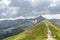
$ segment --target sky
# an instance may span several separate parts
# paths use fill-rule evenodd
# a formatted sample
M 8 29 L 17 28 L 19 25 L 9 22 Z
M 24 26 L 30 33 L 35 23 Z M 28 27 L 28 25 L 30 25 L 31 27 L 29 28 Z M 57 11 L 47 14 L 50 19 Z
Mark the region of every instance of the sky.
M 41 15 L 44 17 L 48 19 L 60 19 L 60 14 L 48 14 L 44 15 Z
M 60 0 L 0 0 L 0 19 L 7 18 L 13 18 L 17 17 L 15 18 L 21 17 L 19 18 L 26 17 L 30 18 L 34 16 L 34 17 L 40 15 L 42 15 L 46 18 L 51 19 L 56 18 L 54 19 L 60 19 L 59 16 L 60 18 Z M 51 17 L 52 17 L 53 18 L 51 18 Z

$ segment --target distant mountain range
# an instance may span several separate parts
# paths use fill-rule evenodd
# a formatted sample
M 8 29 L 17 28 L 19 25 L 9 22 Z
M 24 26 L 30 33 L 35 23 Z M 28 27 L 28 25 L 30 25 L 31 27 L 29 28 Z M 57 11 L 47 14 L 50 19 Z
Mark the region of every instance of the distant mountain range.
M 3 36 L 5 35 L 6 37 L 9 36 L 14 35 L 28 29 L 29 28 L 33 25 L 43 20 L 44 20 L 46 19 L 41 16 L 38 17 L 33 19 L 32 18 L 30 19 L 23 19 L 11 20 L 6 20 L 0 21 L 0 34 L 1 34 L 0 36 L 1 38 L 5 38 Z M 1 37 L 1 36 L 2 36 L 2 37 Z
M 8 28 L 13 27 L 19 25 L 21 25 L 27 23 L 33 23 L 34 24 L 44 19 L 42 16 L 40 16 L 36 18 L 25 19 L 21 19 L 13 20 L 4 20 L 0 21 L 0 28 L 5 29 L 3 28 Z
M 50 21 L 54 23 L 56 25 L 60 26 L 60 19 L 50 19 Z

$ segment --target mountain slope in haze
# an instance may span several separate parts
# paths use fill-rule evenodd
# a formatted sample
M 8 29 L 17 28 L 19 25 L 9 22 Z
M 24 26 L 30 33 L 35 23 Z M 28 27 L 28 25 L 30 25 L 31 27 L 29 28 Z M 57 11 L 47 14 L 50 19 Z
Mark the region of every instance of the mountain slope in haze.
M 36 23 L 41 21 L 45 19 L 46 18 L 44 18 L 41 16 L 39 16 L 39 17 L 27 19 L 23 19 L 11 20 L 7 20 L 7 19 L 5 20 L 1 20 L 0 23 L 0 32 L 1 36 L 0 34 L 0 39 L 6 38 L 6 37 L 18 34 L 18 33 L 22 32 L 27 29 L 31 27 L 32 27 L 32 25 L 36 24 Z
M 34 24 L 37 22 L 44 20 L 45 18 L 43 18 L 42 16 L 36 17 L 36 18 L 30 18 L 30 19 L 27 19 L 27 18 L 26 19 L 20 19 L 18 18 L 16 20 L 12 20 L 10 19 L 8 20 L 8 19 L 2 20 L 0 19 L 0 29 L 6 29 L 11 27 L 15 27 L 16 25 L 20 25 L 24 27 L 25 25 L 24 24 L 28 24 L 27 26 L 30 25 Z M 35 21 L 37 21 L 35 22 Z M 14 18 L 13 18 L 14 19 Z M 22 24 L 23 24 L 23 25 Z M 24 25 L 24 26 L 23 26 Z
M 46 20 L 36 24 L 37 24 L 31 27 L 31 28 L 26 30 L 27 30 L 21 33 L 14 36 L 9 37 L 3 40 L 50 40 L 50 39 L 53 40 L 54 39 L 55 40 L 56 39 L 56 40 L 59 40 L 60 39 L 60 28 L 59 28 L 51 23 L 51 22 L 49 22 L 48 20 Z M 50 30 L 48 31 L 48 29 Z M 46 25 L 47 24 L 47 25 Z M 49 32 L 50 31 L 50 32 Z
M 60 26 L 60 19 L 50 19 L 50 21 L 59 26 Z

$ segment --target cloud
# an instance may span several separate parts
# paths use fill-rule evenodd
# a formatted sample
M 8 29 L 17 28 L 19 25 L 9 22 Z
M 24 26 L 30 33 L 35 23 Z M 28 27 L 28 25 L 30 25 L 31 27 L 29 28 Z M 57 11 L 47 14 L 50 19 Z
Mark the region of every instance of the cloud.
M 0 19 L 0 21 L 9 20 L 13 20 L 24 19 L 33 19 L 37 17 L 35 16 L 26 17 L 22 16 L 18 16 L 20 17 L 10 18 L 4 18 Z
M 11 2 L 11 0 L 1 0 L 0 3 L 0 9 L 3 9 L 7 7 Z
M 32 16 L 39 15 L 44 14 L 42 13 L 38 13 L 41 11 L 46 10 L 49 4 L 49 1 L 47 0 L 12 0 L 11 4 L 10 5 L 10 6 L 21 7 L 20 13 L 19 11 L 17 14 L 17 16 L 22 16 L 20 15 L 28 16 Z M 35 11 L 35 12 L 34 13 L 34 11 Z M 31 14 L 32 14 L 33 15 L 31 15 Z
M 7 14 L 6 13 L 2 13 L 2 16 L 6 16 Z
M 2 0 L 2 4 L 5 4 L 7 7 L 11 2 L 11 0 Z
M 14 7 L 10 6 L 12 7 L 8 7 L 7 13 L 13 14 L 17 14 L 18 10 L 19 12 L 20 7 Z
M 60 14 L 48 14 L 44 15 L 41 15 L 44 17 L 48 19 L 60 19 Z
M 60 0 L 50 0 L 51 2 L 55 3 Z
M 0 9 L 0 18 L 6 18 L 17 17 L 19 15 L 18 12 L 19 11 L 20 13 L 20 7 L 8 6 L 8 7 L 4 9 Z
M 39 5 L 40 4 L 40 0 L 25 0 L 27 1 L 34 7 Z
M 49 7 L 53 7 L 59 5 L 56 3 L 60 0 L 50 0 L 50 4 Z
M 13 20 L 22 19 L 26 19 L 22 16 L 18 17 L 12 18 L 4 18 L 0 19 L 0 21 L 7 20 Z
M 26 19 L 33 19 L 37 17 L 35 16 L 29 16 L 31 17 L 26 17 Z
M 56 4 L 52 4 L 52 3 L 47 7 L 54 7 L 58 5 Z
M 6 16 L 2 16 L 2 17 L 0 15 L 0 18 L 9 18 L 14 17 L 22 16 L 29 17 L 27 16 L 32 16 L 41 15 L 49 13 L 49 14 L 53 14 L 54 12 L 54 14 L 60 12 L 60 5 L 59 7 L 57 2 L 59 1 L 55 0 L 49 0 L 51 1 L 47 0 L 2 0 L 1 2 L 0 0 L 1 4 L 0 2 L 0 12 L 4 13 L 3 12 L 7 14 Z M 2 8 L 3 10 L 4 11 L 1 11 Z M 3 3 L 2 4 L 2 2 L 3 2 Z M 9 4 L 10 4 L 10 5 L 9 6 Z M 4 8 L 5 8 L 6 9 L 4 9 Z M 32 14 L 33 15 L 31 15 L 31 14 Z

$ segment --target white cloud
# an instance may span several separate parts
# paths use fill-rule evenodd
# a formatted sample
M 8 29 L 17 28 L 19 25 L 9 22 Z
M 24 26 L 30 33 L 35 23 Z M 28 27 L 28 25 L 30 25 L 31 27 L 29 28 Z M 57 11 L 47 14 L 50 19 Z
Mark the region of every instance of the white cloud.
M 54 7 L 58 5 L 56 4 L 52 4 L 52 3 L 47 7 Z
M 13 20 L 22 19 L 26 19 L 22 16 L 18 17 L 12 18 L 4 18 L 0 19 L 0 21 L 7 20 Z
M 31 16 L 26 18 L 27 19 L 31 19 L 32 18 L 33 19 L 37 17 L 35 16 Z
M 4 4 L 8 6 L 11 2 L 11 0 L 2 0 L 2 4 Z
M 46 13 L 47 14 L 51 12 L 48 10 L 42 10 L 44 11 L 40 11 L 40 13 L 44 13 L 45 14 Z
M 0 21 L 7 20 L 13 20 L 24 19 L 33 19 L 37 17 L 35 16 L 31 17 L 27 17 L 21 16 L 20 17 L 10 18 L 4 18 L 0 19 Z
M 44 17 L 48 19 L 60 19 L 60 14 L 48 14 L 44 15 L 41 15 Z
M 40 4 L 40 0 L 26 0 L 34 7 Z
M 50 0 L 51 3 L 50 3 L 49 7 L 53 7 L 59 5 L 56 3 L 60 0 Z
M 13 14 L 17 14 L 17 13 L 20 8 L 21 7 L 9 7 L 7 11 L 7 13 Z
M 6 13 L 2 13 L 2 16 L 6 16 L 7 14 Z
M 50 0 L 51 2 L 55 3 L 60 0 Z
M 0 9 L 7 7 L 11 2 L 11 0 L 1 0 L 0 3 Z

